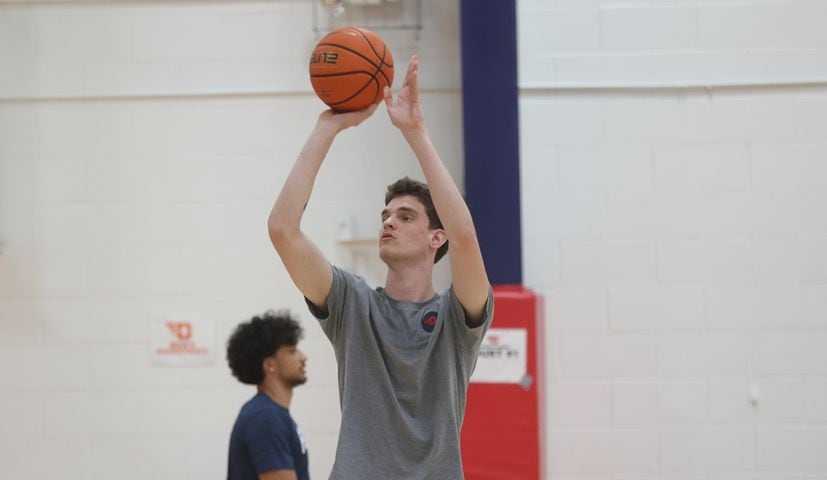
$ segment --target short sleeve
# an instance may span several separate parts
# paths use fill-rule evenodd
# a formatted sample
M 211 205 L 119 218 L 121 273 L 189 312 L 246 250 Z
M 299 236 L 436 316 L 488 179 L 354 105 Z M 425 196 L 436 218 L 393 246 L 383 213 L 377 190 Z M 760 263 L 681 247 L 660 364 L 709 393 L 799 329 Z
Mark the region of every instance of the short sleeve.
M 450 317 L 455 325 L 455 329 L 458 333 L 458 341 L 466 348 L 478 349 L 484 336 L 492 322 L 494 310 L 493 291 L 489 285 L 488 295 L 481 320 L 473 326 L 469 326 L 467 320 L 464 308 L 459 300 L 456 296 L 452 286 L 447 292 L 448 307 L 450 311 Z
M 304 298 L 311 314 L 317 319 L 325 334 L 335 346 L 341 337 L 343 319 L 348 303 L 357 301 L 359 288 L 369 289 L 363 279 L 335 266 L 331 266 L 332 270 L 332 283 L 326 304 L 323 309 Z
M 292 428 L 282 419 L 276 416 L 269 416 L 249 423 L 245 432 L 244 439 L 248 447 L 254 468 L 258 474 L 273 470 L 296 470 L 290 446 L 290 439 L 293 434 Z

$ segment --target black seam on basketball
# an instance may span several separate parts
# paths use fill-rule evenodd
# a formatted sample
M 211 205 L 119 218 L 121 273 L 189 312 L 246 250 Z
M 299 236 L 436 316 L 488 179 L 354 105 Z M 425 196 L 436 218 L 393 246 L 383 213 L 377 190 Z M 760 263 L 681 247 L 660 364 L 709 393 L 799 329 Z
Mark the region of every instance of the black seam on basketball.
M 354 94 L 347 98 L 338 102 L 332 103 L 328 103 L 329 106 L 339 105 L 348 101 L 349 101 L 359 95 L 372 81 L 376 83 L 377 91 L 377 95 L 380 89 L 380 85 L 375 76 L 381 71 L 378 69 L 373 73 L 366 71 L 353 71 L 336 73 L 326 74 L 311 74 L 311 78 L 322 78 L 342 76 L 352 74 L 358 74 L 362 73 L 370 76 L 370 79 L 357 91 Z
M 382 41 L 383 47 L 383 51 L 381 55 L 377 52 L 369 38 L 360 30 L 357 28 L 351 28 L 354 30 L 364 39 L 369 46 L 373 52 L 380 59 L 381 65 L 376 67 L 382 74 L 385 79 L 387 84 L 390 86 L 392 82 L 382 70 L 382 66 L 386 65 L 393 69 L 393 65 L 389 64 L 385 62 L 385 54 L 387 50 L 386 44 Z
M 358 71 L 351 71 L 335 73 L 319 74 L 310 74 L 311 78 L 333 77 L 364 73 L 374 79 L 375 75 L 372 72 L 363 70 Z
M 367 86 L 372 82 L 376 83 L 377 89 L 378 94 L 379 84 L 374 74 L 371 79 L 362 86 L 359 90 L 349 97 L 341 101 L 327 104 L 332 107 L 335 107 L 336 105 L 340 105 L 347 102 L 351 100 L 357 96 L 364 91 Z M 376 95 L 375 93 L 374 99 Z
M 389 86 L 391 83 L 390 79 L 387 76 L 381 69 L 382 65 L 387 65 L 393 68 L 393 66 L 388 64 L 384 62 L 384 59 L 381 59 L 381 63 L 378 65 L 374 63 L 374 62 L 357 51 L 339 44 L 333 43 L 320 43 L 316 46 L 331 46 L 343 49 L 350 52 L 354 54 L 368 62 L 373 67 L 377 68 L 377 72 L 383 73 L 382 74 Z
M 351 28 L 364 38 L 363 39 L 367 42 L 371 49 L 377 57 L 381 58 L 382 64 L 393 68 L 393 65 L 385 63 L 384 49 L 381 57 L 378 51 L 377 52 L 369 38 L 360 30 L 356 28 Z M 383 41 L 383 46 L 386 51 L 387 48 L 386 43 L 385 45 Z

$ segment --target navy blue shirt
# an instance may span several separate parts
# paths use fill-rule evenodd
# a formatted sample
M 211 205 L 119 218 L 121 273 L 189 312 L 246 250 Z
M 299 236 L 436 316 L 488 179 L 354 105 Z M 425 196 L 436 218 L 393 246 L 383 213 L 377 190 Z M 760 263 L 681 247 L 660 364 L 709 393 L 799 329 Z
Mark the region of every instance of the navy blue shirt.
M 230 439 L 228 469 L 228 480 L 257 480 L 259 474 L 272 470 L 294 470 L 298 480 L 309 480 L 307 448 L 297 426 L 290 416 L 289 411 L 276 403 L 265 394 L 259 392 L 242 407 L 234 425 Z

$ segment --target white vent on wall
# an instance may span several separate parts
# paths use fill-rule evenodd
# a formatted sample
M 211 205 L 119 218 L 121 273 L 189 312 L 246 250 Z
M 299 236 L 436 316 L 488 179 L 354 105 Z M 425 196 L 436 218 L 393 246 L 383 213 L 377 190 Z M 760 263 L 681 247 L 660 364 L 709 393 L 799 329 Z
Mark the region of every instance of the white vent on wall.
M 402 30 L 409 30 L 418 33 L 422 26 L 421 0 L 310 0 L 313 6 L 313 31 L 320 36 L 334 29 L 345 26 L 358 26 L 377 31 Z

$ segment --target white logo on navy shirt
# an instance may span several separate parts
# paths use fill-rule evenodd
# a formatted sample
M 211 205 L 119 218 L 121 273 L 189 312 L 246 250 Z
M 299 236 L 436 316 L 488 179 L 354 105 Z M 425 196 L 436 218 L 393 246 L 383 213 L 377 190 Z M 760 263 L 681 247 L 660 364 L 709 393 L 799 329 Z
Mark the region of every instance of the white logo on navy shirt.
M 296 427 L 296 432 L 300 441 L 301 446 L 301 450 L 303 455 L 307 453 L 307 446 L 305 440 L 301 431 L 297 424 Z

